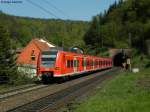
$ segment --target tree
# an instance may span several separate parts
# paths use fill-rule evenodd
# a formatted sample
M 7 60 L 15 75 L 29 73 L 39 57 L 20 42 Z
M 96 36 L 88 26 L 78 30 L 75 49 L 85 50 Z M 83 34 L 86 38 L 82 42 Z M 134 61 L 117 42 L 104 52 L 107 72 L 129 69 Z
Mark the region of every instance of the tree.
M 93 17 L 93 22 L 92 20 L 91 26 L 86 34 L 85 33 L 84 40 L 87 45 L 95 45 L 93 47 L 98 44 L 96 43 L 100 43 L 101 40 L 99 39 L 100 33 L 99 23 L 99 19 L 97 16 Z
M 84 38 L 86 45 L 92 45 L 89 47 L 93 49 L 91 50 L 95 50 L 100 47 L 99 45 L 101 39 L 101 43 L 103 47 L 107 48 L 111 47 L 118 48 L 129 48 L 130 45 L 129 45 L 131 41 L 132 47 L 143 53 L 147 53 L 145 51 L 146 47 L 145 42 L 150 39 L 150 9 L 149 4 L 150 6 L 150 0 L 118 0 L 120 1 L 116 2 L 112 5 L 110 5 L 109 9 L 102 14 L 99 14 L 99 15 L 94 17 L 91 23 L 91 25 L 89 29 Z M 98 17 L 99 16 L 99 19 L 95 19 Z M 132 37 L 129 37 L 129 33 L 130 35 Z
M 14 82 L 12 81 L 16 78 L 17 74 L 17 68 L 15 62 L 15 54 L 13 49 L 11 48 L 13 47 L 11 41 L 10 37 L 9 39 L 9 34 L 7 30 L 2 26 L 0 24 L 0 75 L 4 77 L 4 76 L 10 79 L 9 80 L 10 82 Z

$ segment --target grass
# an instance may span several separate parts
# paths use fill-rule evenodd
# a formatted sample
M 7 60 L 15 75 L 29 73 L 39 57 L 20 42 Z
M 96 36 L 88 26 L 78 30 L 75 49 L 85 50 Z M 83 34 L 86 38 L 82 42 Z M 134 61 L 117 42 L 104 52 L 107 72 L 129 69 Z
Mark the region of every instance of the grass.
M 83 101 L 78 105 L 75 108 L 74 112 L 150 112 L 150 69 L 147 69 L 135 74 L 134 73 L 126 72 L 122 73 L 114 78 L 110 80 L 105 81 L 102 85 L 102 87 L 100 86 L 98 86 L 96 90 L 95 89 L 96 93 L 94 96 L 90 96 L 90 98 Z

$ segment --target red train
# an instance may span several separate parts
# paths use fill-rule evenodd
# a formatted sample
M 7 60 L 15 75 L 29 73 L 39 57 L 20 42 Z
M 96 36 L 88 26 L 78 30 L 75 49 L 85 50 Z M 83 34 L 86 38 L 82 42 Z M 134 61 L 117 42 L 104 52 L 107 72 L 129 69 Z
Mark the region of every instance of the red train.
M 80 54 L 64 51 L 54 50 L 50 50 L 48 51 L 42 51 L 41 55 L 39 56 L 38 67 L 37 66 L 38 77 L 39 77 L 43 80 L 41 81 L 47 82 L 54 79 L 64 80 L 64 78 L 67 78 L 74 75 L 78 75 L 84 73 L 92 71 L 94 71 L 102 69 L 111 68 L 112 66 L 112 59 L 110 58 L 105 58 Z

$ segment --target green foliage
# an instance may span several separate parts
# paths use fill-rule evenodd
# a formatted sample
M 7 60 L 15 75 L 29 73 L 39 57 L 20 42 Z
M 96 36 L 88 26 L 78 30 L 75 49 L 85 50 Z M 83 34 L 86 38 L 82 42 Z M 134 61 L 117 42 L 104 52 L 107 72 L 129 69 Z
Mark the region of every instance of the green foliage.
M 150 6 L 150 0 L 125 0 L 127 1 L 120 0 L 118 3 L 116 2 L 112 5 L 110 7 L 104 14 L 100 14 L 94 17 L 93 18 L 91 25 L 88 31 L 85 35 L 84 38 L 86 45 L 89 45 L 93 47 L 91 48 L 104 47 L 109 48 L 113 47 L 118 48 L 128 48 L 132 47 L 135 48 L 144 53 L 146 53 L 146 47 L 145 45 L 147 40 L 150 39 L 150 23 L 149 25 L 150 17 L 150 9 L 149 4 Z
M 9 34 L 7 30 L 1 25 L 0 26 L 0 74 L 1 76 L 5 76 L 8 77 L 10 82 L 17 76 L 17 69 L 15 61 L 15 55 L 11 41 L 10 37 L 9 39 Z
M 16 55 L 15 50 L 16 46 L 15 46 L 13 41 L 11 39 L 9 33 L 6 28 L 2 25 L 0 25 L 0 73 L 1 81 L 6 81 L 7 84 L 14 85 L 29 83 L 30 81 L 26 76 L 20 73 L 18 73 L 17 68 L 17 66 L 15 62 L 16 62 Z
M 51 42 L 59 46 L 69 47 L 76 46 L 80 46 L 78 47 L 84 46 L 83 36 L 87 30 L 88 29 L 89 23 L 88 22 L 78 21 L 63 20 L 43 19 L 39 19 L 20 17 L 12 16 L 2 13 L 0 13 L 0 23 L 6 26 L 8 31 L 10 32 L 10 36 L 12 40 L 16 43 L 18 43 L 17 46 L 19 47 L 24 46 L 33 38 L 37 38 L 35 37 L 41 38 L 45 38 Z

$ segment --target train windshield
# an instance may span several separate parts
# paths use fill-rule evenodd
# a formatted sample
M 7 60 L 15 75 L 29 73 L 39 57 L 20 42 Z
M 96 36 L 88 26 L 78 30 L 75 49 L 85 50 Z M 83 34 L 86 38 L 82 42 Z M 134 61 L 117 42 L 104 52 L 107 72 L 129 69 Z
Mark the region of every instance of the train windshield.
M 41 61 L 41 65 L 47 67 L 53 67 L 55 63 L 57 54 L 58 51 L 42 51 Z

